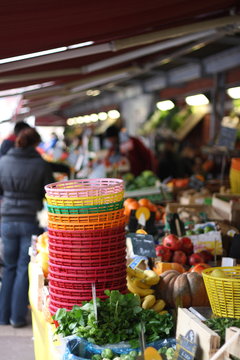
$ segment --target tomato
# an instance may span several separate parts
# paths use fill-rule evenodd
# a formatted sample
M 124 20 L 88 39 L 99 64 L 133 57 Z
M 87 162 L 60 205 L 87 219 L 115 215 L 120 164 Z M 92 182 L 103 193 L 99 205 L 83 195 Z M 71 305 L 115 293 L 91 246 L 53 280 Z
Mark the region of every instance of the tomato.
M 174 251 L 177 250 L 179 250 L 181 247 L 181 241 L 177 236 L 173 234 L 168 234 L 170 235 L 165 236 L 163 240 L 163 245 L 168 248 Z

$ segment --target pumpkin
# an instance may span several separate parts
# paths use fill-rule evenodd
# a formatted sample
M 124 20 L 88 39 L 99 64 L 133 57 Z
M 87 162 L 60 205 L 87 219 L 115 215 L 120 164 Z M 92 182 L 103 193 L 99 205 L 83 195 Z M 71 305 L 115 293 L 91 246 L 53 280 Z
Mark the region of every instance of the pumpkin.
M 181 264 L 173 262 L 156 262 L 154 267 L 153 270 L 159 275 L 160 275 L 166 271 L 169 270 L 175 270 L 179 272 L 180 273 L 182 273 L 186 271 L 184 267 Z
M 159 283 L 156 287 L 156 297 L 164 300 L 168 306 L 173 308 L 179 306 L 187 308 L 193 306 L 209 306 L 209 302 L 206 290 L 202 276 L 196 272 L 188 272 L 180 273 L 175 270 L 168 270 L 161 274 Z

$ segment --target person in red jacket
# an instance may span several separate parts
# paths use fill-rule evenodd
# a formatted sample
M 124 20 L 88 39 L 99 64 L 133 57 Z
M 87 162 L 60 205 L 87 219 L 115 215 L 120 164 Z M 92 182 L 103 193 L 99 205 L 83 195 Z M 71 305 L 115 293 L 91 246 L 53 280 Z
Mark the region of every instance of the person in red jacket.
M 110 145 L 111 143 L 111 150 L 115 149 L 127 158 L 130 164 L 130 171 L 134 176 L 138 176 L 142 171 L 147 170 L 152 170 L 154 173 L 156 170 L 156 161 L 154 156 L 151 150 L 145 146 L 143 142 L 139 138 L 128 135 L 124 128 L 120 131 L 118 127 L 112 124 L 106 131 L 105 137 Z

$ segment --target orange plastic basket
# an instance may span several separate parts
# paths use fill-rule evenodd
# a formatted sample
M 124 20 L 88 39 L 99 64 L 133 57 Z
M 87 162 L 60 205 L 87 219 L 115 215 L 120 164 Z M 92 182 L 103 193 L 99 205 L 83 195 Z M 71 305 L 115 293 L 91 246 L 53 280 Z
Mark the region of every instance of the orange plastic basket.
M 207 292 L 212 310 L 214 314 L 221 317 L 240 318 L 240 266 L 236 267 L 217 267 L 204 269 L 202 273 Z M 224 277 L 216 277 L 211 275 L 212 271 L 216 269 L 220 269 L 224 273 Z
M 109 212 L 92 214 L 76 215 L 63 215 L 48 213 L 48 218 L 50 221 L 64 223 L 77 223 L 81 224 L 96 223 L 115 220 L 121 219 L 124 215 L 124 209 L 120 209 L 120 210 L 111 211 Z
M 61 206 L 72 207 L 76 207 L 91 206 L 108 204 L 118 202 L 123 200 L 124 192 L 125 191 L 122 191 L 117 193 L 98 196 L 80 197 L 73 198 L 69 197 L 57 197 L 46 195 L 46 198 L 48 205 L 58 206 L 63 207 Z
M 52 183 L 45 186 L 46 193 L 50 196 L 57 197 L 65 197 L 63 198 L 69 197 L 73 198 L 88 197 L 100 196 L 105 195 L 109 195 L 121 192 L 124 190 L 124 183 L 122 179 L 108 178 L 99 178 L 97 179 L 82 179 L 65 181 Z
M 62 230 L 80 231 L 91 230 L 105 229 L 115 227 L 122 226 L 125 224 L 126 220 L 125 216 L 115 220 L 102 222 L 94 223 L 68 223 L 54 222 L 49 220 L 48 223 L 49 228 L 53 229 Z

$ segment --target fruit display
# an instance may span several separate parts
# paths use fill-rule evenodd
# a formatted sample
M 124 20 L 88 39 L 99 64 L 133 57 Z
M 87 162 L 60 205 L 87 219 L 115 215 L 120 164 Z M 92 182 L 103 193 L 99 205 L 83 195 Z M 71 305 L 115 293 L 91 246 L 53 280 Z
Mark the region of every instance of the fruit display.
M 213 260 L 213 255 L 209 250 L 205 249 L 198 252 L 194 252 L 194 248 L 192 240 L 188 236 L 179 237 L 173 234 L 166 234 L 162 240 L 162 244 L 156 246 L 156 255 L 161 259 L 155 265 L 155 271 L 159 274 L 166 270 L 173 269 L 181 272 L 183 268 L 185 272 L 187 266 L 194 266 L 200 263 L 208 263 Z M 177 266 L 181 265 L 182 267 Z
M 129 173 L 128 173 L 123 176 L 123 180 L 125 181 L 125 186 L 127 191 L 135 190 L 144 188 L 149 187 L 153 187 L 159 179 L 158 178 L 153 172 L 149 170 L 146 170 L 136 177 L 133 174 Z
M 140 296 L 141 300 L 141 305 L 143 309 L 152 309 L 161 314 L 164 314 L 165 302 L 161 299 L 156 300 L 155 291 L 151 286 L 157 285 L 160 279 L 160 278 L 155 272 L 151 270 L 147 270 L 133 269 L 131 267 L 127 267 L 127 286 L 129 291 L 134 294 Z
M 158 221 L 163 218 L 165 211 L 165 209 L 161 206 L 157 206 L 147 198 L 141 198 L 138 200 L 137 200 L 133 198 L 126 198 L 124 202 L 124 213 L 127 218 L 129 218 L 132 210 L 137 210 L 141 207 L 145 207 L 146 208 L 151 212 L 155 213 L 155 220 Z
M 173 308 L 179 306 L 183 307 L 198 306 L 209 306 L 209 302 L 206 290 L 202 276 L 196 272 L 186 272 L 182 273 L 182 274 L 175 270 L 169 270 L 164 272 L 160 275 L 160 279 L 159 283 L 156 287 L 156 292 L 157 296 L 165 301 L 167 306 Z

